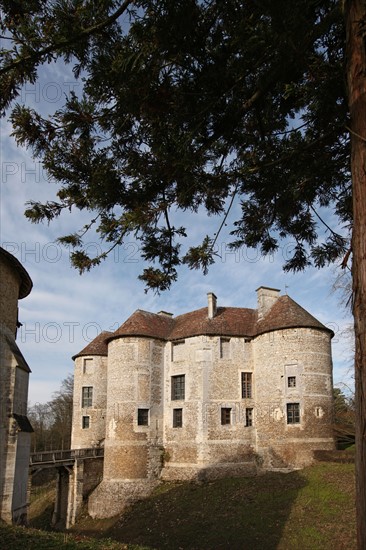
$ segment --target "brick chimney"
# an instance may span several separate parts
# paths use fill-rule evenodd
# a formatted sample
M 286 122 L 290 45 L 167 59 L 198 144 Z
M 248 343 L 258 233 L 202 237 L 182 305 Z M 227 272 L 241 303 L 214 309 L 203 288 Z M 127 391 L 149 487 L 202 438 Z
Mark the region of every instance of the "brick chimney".
M 217 298 L 215 294 L 211 292 L 209 292 L 208 294 L 207 292 L 208 302 L 208 318 L 211 319 L 215 317 L 217 310 Z
M 261 320 L 265 316 L 276 301 L 279 297 L 280 290 L 272 288 L 266 287 L 260 287 L 255 291 L 257 292 L 258 316 L 258 320 Z

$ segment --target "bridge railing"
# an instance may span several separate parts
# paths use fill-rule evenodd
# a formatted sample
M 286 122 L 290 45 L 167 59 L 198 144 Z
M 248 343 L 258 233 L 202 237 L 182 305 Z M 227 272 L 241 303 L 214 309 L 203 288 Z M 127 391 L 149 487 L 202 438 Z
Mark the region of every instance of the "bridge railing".
M 57 463 L 72 462 L 77 459 L 82 459 L 102 457 L 104 456 L 104 448 L 96 447 L 95 448 L 73 449 L 60 450 L 50 451 L 46 451 L 31 453 L 30 458 L 30 467 L 38 464 L 48 464 Z

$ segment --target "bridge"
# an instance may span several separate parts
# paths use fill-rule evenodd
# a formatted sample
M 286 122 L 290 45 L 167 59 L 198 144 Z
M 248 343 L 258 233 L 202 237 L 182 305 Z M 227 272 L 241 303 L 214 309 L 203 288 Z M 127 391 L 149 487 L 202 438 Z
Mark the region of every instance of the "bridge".
M 29 467 L 32 472 L 48 467 L 55 467 L 60 466 L 73 465 L 76 460 L 83 460 L 104 457 L 104 448 L 95 447 L 93 448 L 73 449 L 61 450 L 47 451 L 31 453 Z
M 98 447 L 92 448 L 46 451 L 31 453 L 29 464 L 30 482 L 29 487 L 31 487 L 31 478 L 45 468 L 56 468 L 57 473 L 55 505 L 52 520 L 52 525 L 57 528 L 67 528 L 74 524 L 84 501 L 100 482 L 102 479 L 104 452 L 104 448 Z

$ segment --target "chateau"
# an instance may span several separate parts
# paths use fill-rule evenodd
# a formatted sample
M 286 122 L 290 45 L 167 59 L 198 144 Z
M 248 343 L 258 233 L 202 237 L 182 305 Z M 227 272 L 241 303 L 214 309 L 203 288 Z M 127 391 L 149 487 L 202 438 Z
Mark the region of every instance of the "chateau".
M 18 300 L 27 297 L 32 288 L 32 282 L 27 272 L 18 260 L 11 254 L 4 249 L 0 247 L 0 391 L 0 519 L 9 523 L 25 523 L 27 519 L 27 500 L 28 474 L 31 437 L 32 428 L 27 417 L 28 386 L 30 369 L 16 342 L 17 329 L 20 325 L 18 318 Z
M 275 289 L 262 287 L 257 290 L 258 308 L 220 307 L 214 294 L 208 293 L 208 306 L 176 317 L 164 311 L 156 314 L 137 309 L 114 333 L 103 332 L 75 356 L 75 374 L 72 449 L 104 446 L 104 465 L 102 481 L 89 498 L 89 513 L 95 517 L 113 516 L 127 503 L 148 493 L 160 480 L 204 480 L 226 475 L 250 475 L 262 470 L 300 468 L 313 462 L 313 450 L 335 448 L 332 433 L 332 375 L 331 340 L 333 333 L 288 296 Z

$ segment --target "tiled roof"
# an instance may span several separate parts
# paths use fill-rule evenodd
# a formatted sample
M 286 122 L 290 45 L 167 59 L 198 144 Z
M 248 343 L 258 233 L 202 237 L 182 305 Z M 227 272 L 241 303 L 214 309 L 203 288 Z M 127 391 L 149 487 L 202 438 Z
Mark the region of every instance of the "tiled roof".
M 257 322 L 256 327 L 256 335 L 280 329 L 302 327 L 315 328 L 328 331 L 333 334 L 331 330 L 326 327 L 292 299 L 287 295 L 279 297 L 263 319 Z
M 107 339 L 114 334 L 107 331 L 103 331 L 84 348 L 77 354 L 72 358 L 73 360 L 77 357 L 82 356 L 87 356 L 91 355 L 98 356 L 107 356 L 108 354 Z
M 174 319 L 165 315 L 156 314 L 141 310 L 137 310 L 114 332 L 110 339 L 118 338 L 120 336 L 140 336 L 151 337 L 165 340 L 169 338 L 169 335 L 174 325 Z
M 207 307 L 181 315 L 173 319 L 174 326 L 169 336 L 170 340 L 180 339 L 192 336 L 203 335 L 244 336 L 254 336 L 254 332 L 256 317 L 256 310 L 245 308 L 223 307 L 218 307 L 215 315 L 212 319 L 208 318 Z
M 156 314 L 141 310 L 136 311 L 113 333 L 102 333 L 77 355 L 107 355 L 107 343 L 115 338 L 134 336 L 150 337 L 167 341 L 172 341 L 200 335 L 254 337 L 264 333 L 280 329 L 305 327 L 318 329 L 327 331 L 333 335 L 332 331 L 326 327 L 288 296 L 286 295 L 278 298 L 262 320 L 258 320 L 257 310 L 248 308 L 218 307 L 214 318 L 208 318 L 208 308 L 202 308 L 173 318 L 166 315 Z
M 315 328 L 332 332 L 293 300 L 288 295 L 279 297 L 262 320 L 258 321 L 257 310 L 248 308 L 218 307 L 215 315 L 212 319 L 208 318 L 208 311 L 206 307 L 180 315 L 175 318 L 139 310 L 133 313 L 111 336 L 109 340 L 123 336 L 144 336 L 167 340 L 176 340 L 199 335 L 213 335 L 254 337 L 265 332 L 286 328 L 304 327 Z

